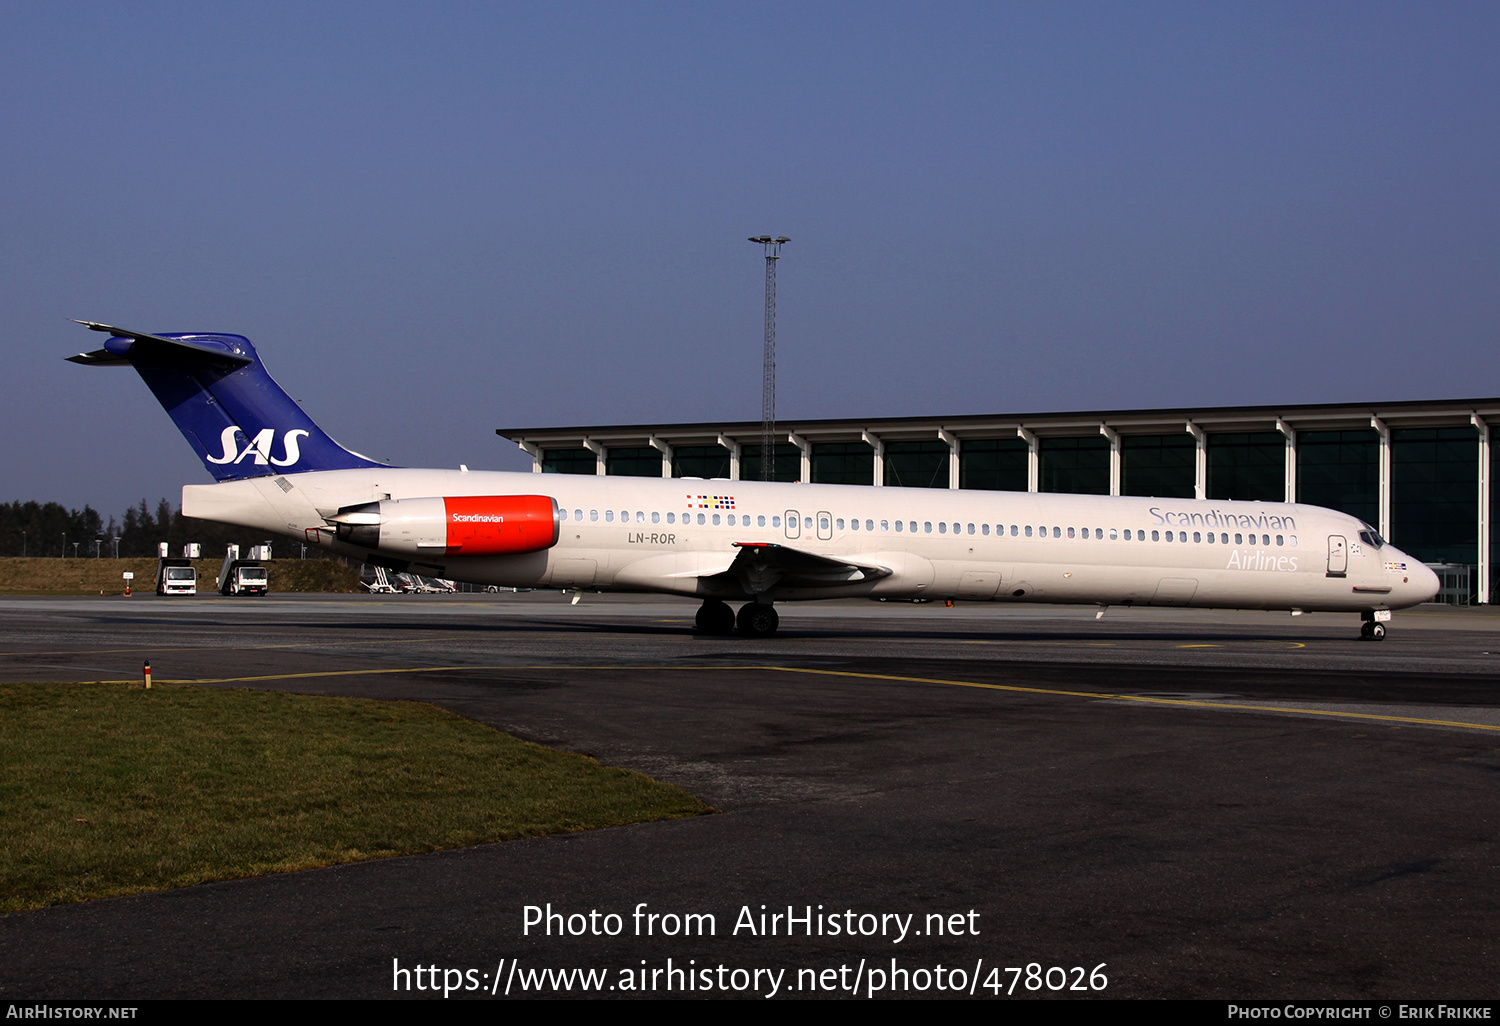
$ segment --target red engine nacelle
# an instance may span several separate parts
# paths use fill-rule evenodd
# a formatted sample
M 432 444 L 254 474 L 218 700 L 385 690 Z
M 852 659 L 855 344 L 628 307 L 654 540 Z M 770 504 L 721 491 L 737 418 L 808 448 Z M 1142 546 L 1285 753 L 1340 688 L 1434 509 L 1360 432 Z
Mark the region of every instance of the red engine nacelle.
M 524 495 L 520 496 L 482 496 L 446 497 L 442 500 L 445 506 L 447 555 L 480 555 L 519 554 L 542 550 L 555 545 L 559 536 L 557 508 L 553 499 L 545 496 Z
M 328 518 L 341 541 L 386 552 L 417 556 L 486 556 L 520 554 L 544 550 L 556 544 L 560 533 L 556 503 L 551 497 L 534 495 L 491 496 L 429 497 L 381 501 L 343 508 Z

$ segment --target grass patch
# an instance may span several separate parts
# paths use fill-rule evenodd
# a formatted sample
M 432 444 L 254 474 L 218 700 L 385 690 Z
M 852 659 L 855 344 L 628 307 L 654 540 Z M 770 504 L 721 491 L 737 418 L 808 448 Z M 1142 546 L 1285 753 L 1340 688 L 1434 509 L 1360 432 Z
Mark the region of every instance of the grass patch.
M 0 912 L 498 841 L 702 814 L 713 810 L 680 789 L 580 756 L 529 744 L 430 705 L 182 686 L 143 689 L 120 685 L 4 684 L 0 697 Z
M 130 571 L 136 574 L 131 586 L 136 593 L 151 594 L 158 560 L 145 558 L 109 559 L 49 559 L 0 557 L 0 593 L 19 594 L 118 595 L 123 591 L 122 571 Z M 336 560 L 322 559 L 293 560 L 284 559 L 268 562 L 270 593 L 320 592 L 325 593 L 363 593 L 357 571 Z M 222 558 L 192 560 L 199 573 L 199 594 L 215 595 L 217 575 L 222 565 Z

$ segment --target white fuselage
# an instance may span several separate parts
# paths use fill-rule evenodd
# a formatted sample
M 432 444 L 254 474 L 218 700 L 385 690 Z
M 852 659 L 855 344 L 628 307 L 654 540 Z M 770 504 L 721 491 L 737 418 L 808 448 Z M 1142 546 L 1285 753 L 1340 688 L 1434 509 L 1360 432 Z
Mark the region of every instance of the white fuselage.
M 884 577 L 773 588 L 764 598 L 787 600 L 858 596 L 1353 611 L 1402 608 L 1433 598 L 1439 585 L 1432 571 L 1389 545 L 1374 545 L 1367 527 L 1348 515 L 1310 505 L 1035 493 L 407 469 L 318 471 L 183 488 L 183 514 L 278 533 L 360 560 L 409 562 L 414 570 L 481 584 L 661 592 L 733 600 L 750 597 L 727 573 L 743 543 L 767 543 L 882 570 Z M 341 508 L 384 500 L 491 495 L 541 495 L 554 499 L 559 511 L 556 544 L 542 551 L 500 556 L 412 555 L 423 542 L 374 549 L 336 541 L 327 519 Z

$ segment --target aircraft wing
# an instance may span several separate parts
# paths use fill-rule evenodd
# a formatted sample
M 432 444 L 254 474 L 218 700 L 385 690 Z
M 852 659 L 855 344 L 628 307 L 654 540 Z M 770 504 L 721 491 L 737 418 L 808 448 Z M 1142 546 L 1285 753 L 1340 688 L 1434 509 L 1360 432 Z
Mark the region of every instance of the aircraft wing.
M 773 543 L 757 542 L 733 543 L 740 550 L 727 573 L 741 575 L 751 593 L 758 593 L 778 583 L 801 587 L 833 586 L 881 579 L 891 575 L 892 569 L 872 564 L 863 564 Z

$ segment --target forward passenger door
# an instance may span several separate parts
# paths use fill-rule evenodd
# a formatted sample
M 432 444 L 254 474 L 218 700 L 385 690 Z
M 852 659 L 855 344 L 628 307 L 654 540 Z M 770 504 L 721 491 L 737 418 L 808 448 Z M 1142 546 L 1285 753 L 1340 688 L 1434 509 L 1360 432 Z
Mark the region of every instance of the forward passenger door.
M 1347 559 L 1348 551 L 1346 538 L 1342 536 L 1328 536 L 1328 562 L 1327 577 L 1345 577 L 1347 572 Z

